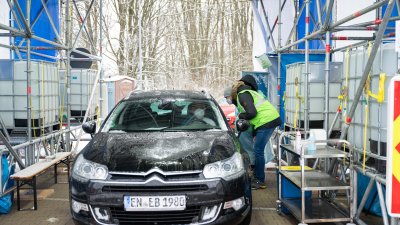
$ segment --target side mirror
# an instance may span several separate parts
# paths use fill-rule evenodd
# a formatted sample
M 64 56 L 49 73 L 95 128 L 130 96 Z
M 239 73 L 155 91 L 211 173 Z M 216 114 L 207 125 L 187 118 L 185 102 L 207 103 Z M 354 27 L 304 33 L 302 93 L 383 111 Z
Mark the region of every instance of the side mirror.
M 86 122 L 82 124 L 82 128 L 84 132 L 91 134 L 94 134 L 96 130 L 96 122 L 94 121 L 88 121 L 90 122 Z
M 239 119 L 238 121 L 237 119 L 236 126 L 236 127 L 239 132 L 246 131 L 250 126 L 250 124 L 248 120 L 243 119 Z

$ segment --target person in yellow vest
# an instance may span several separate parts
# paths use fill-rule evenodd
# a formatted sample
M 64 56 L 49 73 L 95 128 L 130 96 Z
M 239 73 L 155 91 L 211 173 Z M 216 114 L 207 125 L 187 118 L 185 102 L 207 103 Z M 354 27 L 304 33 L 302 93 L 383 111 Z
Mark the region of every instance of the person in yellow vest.
M 255 139 L 254 145 L 255 165 L 255 176 L 252 182 L 252 189 L 262 189 L 266 188 L 265 179 L 265 161 L 264 150 L 268 142 L 276 127 L 281 124 L 280 115 L 273 105 L 261 94 L 253 90 L 242 81 L 237 81 L 232 87 L 231 97 L 228 97 L 237 108 L 239 112 L 239 119 L 248 120 L 253 127 Z

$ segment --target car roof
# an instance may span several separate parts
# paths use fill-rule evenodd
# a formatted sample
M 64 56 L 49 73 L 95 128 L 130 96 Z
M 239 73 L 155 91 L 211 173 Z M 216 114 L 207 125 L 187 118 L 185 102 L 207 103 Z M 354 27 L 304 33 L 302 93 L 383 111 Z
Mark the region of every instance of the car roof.
M 136 91 L 132 91 L 130 94 L 129 93 L 125 99 L 126 100 L 131 100 L 147 98 L 175 98 L 196 99 L 201 99 L 205 100 L 207 99 L 211 99 L 211 96 L 207 93 L 203 91 L 199 91 L 179 90 L 157 90 L 147 91 L 140 90 Z

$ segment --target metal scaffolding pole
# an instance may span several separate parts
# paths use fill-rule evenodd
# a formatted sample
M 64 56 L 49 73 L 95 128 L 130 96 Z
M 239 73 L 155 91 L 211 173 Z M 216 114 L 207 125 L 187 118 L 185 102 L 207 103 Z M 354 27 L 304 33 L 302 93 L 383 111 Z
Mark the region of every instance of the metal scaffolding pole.
M 360 40 L 371 41 L 375 39 L 374 37 L 360 37 L 344 36 L 335 36 L 331 35 L 330 38 L 330 40 Z M 325 35 L 321 37 L 312 38 L 311 40 L 320 40 L 322 38 L 326 39 Z
M 58 32 L 56 28 L 53 20 L 49 12 L 47 6 L 47 2 L 49 1 L 44 2 L 44 0 L 41 0 L 43 7 L 43 8 L 45 11 L 50 23 L 54 33 L 55 33 L 56 36 L 58 41 L 60 40 L 60 37 Z M 39 16 L 38 17 L 39 19 Z
M 3 134 L 4 133 L 0 132 L 0 140 L 6 147 L 16 160 L 20 168 L 23 169 L 25 168 L 25 164 L 24 163 L 20 158 L 16 151 L 14 151 L 14 150 L 10 144 L 9 143 L 7 139 Z M 1 194 L 1 190 L 0 192 Z
M 24 24 L 25 28 L 26 35 L 28 38 L 32 36 L 32 32 L 30 24 L 30 3 L 32 3 L 28 0 L 26 2 L 27 6 L 26 9 L 27 14 L 27 18 L 25 18 L 22 10 L 18 2 L 19 1 L 13 1 L 15 4 L 16 9 L 17 7 L 17 11 L 22 20 L 23 24 Z
M 31 51 L 30 53 L 31 55 L 35 55 L 43 57 L 54 60 L 56 60 L 59 58 L 51 56 L 44 54 L 39 53 Z M 20 51 L 23 52 L 25 52 L 26 54 L 27 50 L 25 50 L 21 49 Z M 31 49 L 32 51 L 32 48 Z
M 31 20 L 32 10 L 32 0 L 26 0 L 26 7 L 23 11 L 20 5 L 20 1 L 6 0 L 10 9 L 10 14 L 12 18 L 9 24 L 5 25 L 0 23 L 0 30 L 8 31 L 0 34 L 0 37 L 7 37 L 11 38 L 10 44 L 0 44 L 0 47 L 9 49 L 13 51 L 12 56 L 21 59 L 20 51 L 26 52 L 26 65 L 24 64 L 26 76 L 26 128 L 27 126 L 26 134 L 27 142 L 14 146 L 11 145 L 12 142 L 4 136 L 9 134 L 7 132 L 3 135 L 0 131 L 0 140 L 5 146 L 18 164 L 20 169 L 28 167 L 38 161 L 43 147 L 45 147 L 46 154 L 57 150 L 61 139 L 66 140 L 64 151 L 70 151 L 71 144 L 71 140 L 70 136 L 72 132 L 70 121 L 71 98 L 70 94 L 71 84 L 71 71 L 70 64 L 71 58 L 70 54 L 72 51 L 80 53 L 88 57 L 89 60 L 102 60 L 101 56 L 89 54 L 76 50 L 71 47 L 72 38 L 72 18 L 71 20 L 72 10 L 70 0 L 64 1 L 65 9 L 65 18 L 66 23 L 65 32 L 65 45 L 61 42 L 60 37 L 61 33 L 57 30 L 56 21 L 51 17 L 48 5 L 49 0 L 40 0 L 38 4 L 41 4 L 42 8 L 35 15 L 35 19 Z M 33 95 L 32 78 L 33 73 L 32 68 L 32 55 L 36 55 L 48 58 L 56 61 L 60 59 L 62 61 L 63 57 L 59 58 L 39 52 L 35 52 L 32 50 L 59 50 L 65 52 L 67 85 L 66 89 L 67 95 L 67 129 L 62 129 L 59 131 L 49 133 L 48 135 L 33 139 L 33 134 L 32 130 L 39 126 L 33 127 L 33 121 L 39 119 L 39 124 L 43 123 L 40 120 L 41 116 L 34 115 L 33 110 L 35 110 L 32 100 Z M 51 40 L 34 35 L 34 27 L 45 12 L 51 26 L 50 31 L 54 32 L 56 36 L 56 40 Z M 100 40 L 103 38 L 102 10 L 103 4 L 102 0 L 100 2 Z M 83 26 L 93 46 L 93 42 L 88 32 L 85 22 L 90 12 L 88 8 Z M 34 40 L 51 45 L 49 46 L 31 46 Z M 22 148 L 26 153 L 22 158 L 17 151 Z M 44 146 L 44 142 L 50 142 L 50 151 Z M 15 37 L 22 37 L 18 45 L 16 45 Z M 57 136 L 59 144 L 52 143 Z M 82 28 L 76 36 L 79 38 Z M 81 126 L 77 126 L 72 129 L 77 129 Z M 100 43 L 100 48 L 102 48 L 102 41 Z M 78 43 L 76 39 L 74 43 Z M 101 73 L 103 71 L 101 66 Z
M 309 41 L 308 38 L 305 42 L 305 76 L 304 97 L 304 131 L 308 131 L 309 129 L 309 72 L 310 74 L 309 67 Z M 305 20 L 306 18 L 305 24 L 306 22 L 305 31 L 305 36 L 309 35 L 310 9 L 310 0 L 305 1 L 306 7 L 306 15 Z
M 99 87 L 100 93 L 99 101 L 100 107 L 100 122 L 105 117 L 104 112 L 105 114 L 103 107 L 104 97 L 105 97 L 103 93 L 103 86 L 104 78 L 103 61 L 101 61 L 100 66 L 101 64 L 100 71 Z M 103 0 L 100 0 L 99 12 L 100 14 L 100 26 L 99 24 L 100 32 L 99 36 L 100 38 L 99 44 L 100 50 L 100 56 L 102 59 L 103 55 L 103 31 L 102 33 L 103 25 Z
M 280 101 L 281 97 L 281 58 L 281 53 L 282 52 L 278 51 L 278 72 L 277 79 L 278 85 L 277 102 L 277 106 L 280 111 L 281 105 Z M 278 19 L 278 49 L 282 48 L 281 47 L 281 23 L 282 25 L 281 16 L 282 18 L 281 11 L 281 0 L 279 0 Z M 282 114 L 281 116 L 283 116 Z M 271 34 L 272 36 L 272 33 Z
M 379 1 L 365 8 L 350 15 L 334 23 L 331 27 L 332 28 L 338 27 L 339 26 L 355 18 L 360 17 L 360 16 L 365 14 L 371 11 L 379 8 L 384 5 L 388 3 L 389 0 L 382 0 L 384 1 Z
M 279 14 L 275 19 L 272 29 L 272 33 L 273 33 L 278 22 L 279 18 L 278 18 L 279 16 Z M 283 9 L 287 1 L 288 0 L 284 0 L 283 3 L 279 4 L 280 5 L 280 9 L 279 9 L 281 13 Z
M 330 98 L 329 93 L 330 93 L 329 88 L 330 65 L 331 48 L 330 43 L 330 40 L 331 42 L 329 27 L 331 23 L 332 10 L 334 5 L 335 0 L 327 0 L 326 6 L 327 4 L 328 8 L 328 9 L 326 13 L 326 16 L 322 29 L 326 31 L 325 37 L 326 43 L 325 64 L 325 103 L 324 128 L 327 133 L 327 138 L 329 139 L 330 134 L 329 127 L 329 102 Z M 325 161 L 325 171 L 327 168 L 327 161 Z
M 22 30 L 16 29 L 12 27 L 10 27 L 1 23 L 0 24 L 0 30 L 6 30 L 11 32 L 11 35 L 16 36 L 24 36 L 27 34 Z
M 380 1 L 369 6 L 361 10 L 346 17 L 341 20 L 336 22 L 332 25 L 328 27 L 329 20 L 325 20 L 325 26 L 324 24 L 325 29 L 320 29 L 312 33 L 307 35 L 301 39 L 283 47 L 278 49 L 278 51 L 283 51 L 308 40 L 315 37 L 322 35 L 326 32 L 325 31 L 327 28 L 328 30 L 332 30 L 337 27 L 351 20 L 367 13 L 380 7 L 388 2 L 388 0 L 383 0 L 385 1 Z M 332 2 L 329 6 L 330 7 L 328 10 L 327 15 L 330 15 L 332 10 L 331 4 L 332 4 L 333 7 L 333 3 Z
M 89 44 L 90 43 L 93 50 L 95 51 L 96 49 L 96 47 L 94 43 L 92 35 L 90 35 L 87 29 L 87 28 L 85 24 L 84 29 L 85 33 L 89 40 Z M 76 3 L 76 1 L 73 1 L 73 4 L 76 11 L 80 19 L 81 17 L 82 19 L 81 12 L 80 14 L 79 9 Z M 102 23 L 102 18 L 100 21 L 100 23 Z M 103 17 L 99 17 L 101 18 Z
M 299 9 L 299 13 L 298 11 L 295 16 L 296 16 L 295 21 L 294 19 L 294 23 L 287 40 L 286 44 L 287 46 L 290 42 L 293 36 L 296 32 L 295 31 L 299 21 L 300 17 L 300 16 L 302 13 L 305 7 L 305 4 L 303 4 L 300 10 Z
M 349 31 L 354 31 L 358 30 L 363 31 L 378 31 L 379 27 L 375 26 L 364 27 L 360 26 L 340 26 L 334 29 L 332 32 L 337 32 L 351 30 Z M 395 30 L 395 28 L 393 27 L 387 27 L 386 30 Z
M 269 34 L 267 36 L 267 30 L 266 32 L 264 25 L 263 27 L 263 22 L 259 12 L 258 11 L 258 3 L 261 1 L 253 0 L 252 2 L 253 8 L 252 6 L 253 10 L 254 17 L 257 21 L 261 30 L 262 36 L 264 40 L 266 46 L 266 51 L 268 51 L 269 42 L 269 38 L 272 34 L 272 32 L 270 29 L 268 30 Z M 268 26 L 269 26 L 268 22 L 267 25 Z
M 381 208 L 382 218 L 383 216 L 384 225 L 389 225 L 389 221 L 388 217 L 387 212 L 385 201 L 385 198 L 382 189 L 382 185 L 377 181 L 375 181 L 378 192 L 380 206 Z
M 84 56 L 86 56 L 92 59 L 94 59 L 100 61 L 102 58 L 101 57 L 86 53 L 87 52 L 83 52 L 76 49 L 71 49 L 70 52 L 73 52 L 78 53 Z
M 330 65 L 330 48 L 331 50 L 330 43 L 330 32 L 328 31 L 326 31 L 326 44 L 325 63 L 325 107 L 324 124 L 324 128 L 327 133 L 327 137 L 329 140 L 329 111 L 329 102 L 330 98 L 329 93 L 329 85 Z M 331 0 L 333 1 L 335 0 Z
M 53 41 L 48 40 L 44 38 L 39 37 L 34 35 L 32 35 L 31 38 L 45 43 L 58 47 L 62 49 L 67 49 L 67 46 L 57 43 Z
M 353 48 L 359 47 L 367 44 L 369 42 L 367 41 L 363 41 L 359 42 L 345 46 L 338 48 L 332 49 L 331 52 L 333 53 L 342 51 L 350 47 Z M 386 36 L 385 34 L 384 36 Z
M 138 25 L 138 53 L 139 51 L 138 74 L 137 79 L 143 81 L 142 68 L 143 61 L 142 52 L 142 18 L 143 14 L 142 3 L 144 1 L 140 0 L 139 0 Z M 145 88 L 142 82 L 141 87 L 142 89 L 146 89 Z
M 68 47 L 65 52 L 66 52 L 66 58 L 67 56 L 66 65 L 66 72 L 65 76 L 67 77 L 66 88 L 67 116 L 67 130 L 71 130 L 71 125 L 70 121 L 71 115 L 71 96 L 70 92 L 71 86 L 71 72 L 70 63 L 71 43 L 70 36 L 71 28 L 70 7 L 70 0 L 66 0 L 65 7 L 66 26 L 65 39 L 65 45 Z M 68 153 L 72 150 L 70 148 L 71 144 L 70 135 L 68 134 L 67 133 L 65 140 L 65 149 Z
M 22 26 L 20 22 L 17 18 L 18 18 L 16 14 L 15 10 L 11 10 L 14 9 L 14 6 L 10 0 L 7 0 L 7 4 L 8 4 L 10 10 L 15 22 L 16 22 L 19 29 L 22 30 Z
M 268 43 L 271 38 L 271 40 L 272 46 L 274 51 L 276 51 L 276 47 L 275 42 L 273 37 L 271 28 L 269 23 L 268 16 L 265 9 L 263 1 L 260 1 L 262 9 L 266 23 L 269 34 L 267 39 Z
M 26 27 L 27 34 L 27 39 L 26 43 L 27 49 L 27 59 L 26 63 L 27 67 L 26 66 L 27 80 L 27 123 L 28 131 L 27 129 L 28 139 L 29 144 L 32 140 L 32 111 L 31 90 L 32 92 L 31 85 L 31 48 L 30 50 L 31 41 L 30 37 L 31 33 L 27 32 L 31 30 L 30 25 L 30 8 L 31 4 L 30 0 L 27 0 L 26 3 L 27 7 L 26 8 L 26 20 L 24 23 Z M 34 150 L 30 144 L 27 148 L 27 152 L 25 161 L 25 165 L 28 166 L 34 164 L 34 154 L 33 150 Z M 17 1 L 15 1 L 17 6 L 18 5 Z M 16 8 L 20 9 L 19 6 Z M 22 12 L 21 10 L 21 15 L 23 15 Z
M 90 13 L 93 5 L 95 1 L 93 0 L 90 3 L 90 4 L 84 19 L 83 20 L 75 39 L 72 45 L 73 46 L 68 46 L 72 48 L 70 49 L 74 49 L 79 39 L 83 29 L 84 28 Z M 100 22 L 102 19 L 103 18 L 100 18 Z
M 88 101 L 88 104 L 84 118 L 82 122 L 84 123 L 87 121 L 88 115 L 89 110 L 92 102 L 94 98 L 95 90 L 96 87 L 98 83 L 100 76 L 101 72 L 100 69 L 96 75 L 95 80 L 93 84 L 93 87 L 91 92 L 90 97 Z M 75 147 L 73 150 L 71 150 L 73 156 L 75 156 L 77 154 L 77 150 L 81 139 L 82 134 L 82 130 L 80 130 Z M 102 62 L 99 67 L 102 68 Z

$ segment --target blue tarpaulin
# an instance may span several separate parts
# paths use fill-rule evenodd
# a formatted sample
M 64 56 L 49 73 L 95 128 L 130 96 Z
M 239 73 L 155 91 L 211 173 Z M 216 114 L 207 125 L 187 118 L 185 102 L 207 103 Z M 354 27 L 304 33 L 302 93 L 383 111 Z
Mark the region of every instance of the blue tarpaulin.
M 315 28 L 318 21 L 317 5 L 316 1 L 310 1 L 310 12 L 309 29 L 309 33 L 311 34 Z M 297 28 L 298 33 L 297 34 L 298 39 L 302 39 L 305 35 L 306 23 L 305 24 L 306 18 L 306 9 L 304 9 L 301 15 L 298 23 Z M 312 49 L 325 49 L 325 47 L 322 41 L 318 40 L 313 40 L 309 41 L 309 48 Z M 307 2 L 305 0 L 300 0 L 299 3 L 299 7 L 301 10 L 302 6 Z M 303 42 L 298 45 L 298 49 L 305 49 L 305 42 Z M 320 2 L 321 7 L 326 5 L 326 0 L 321 0 Z M 325 15 L 322 15 L 322 20 L 325 21 Z M 323 11 L 321 8 L 321 12 Z
M 376 185 L 374 184 L 372 188 L 368 198 L 363 209 L 363 211 L 367 211 L 367 212 L 378 216 L 382 216 L 382 213 L 379 200 L 377 189 Z M 369 182 L 370 182 L 370 178 L 366 176 L 361 173 L 358 173 L 357 176 L 358 189 L 357 194 L 358 203 L 356 204 L 360 204 L 367 187 Z M 385 194 L 385 189 L 383 189 L 383 196 L 387 196 Z
M 285 122 L 285 113 L 283 97 L 286 90 L 286 65 L 298 62 L 304 62 L 305 58 L 304 54 L 295 54 L 290 53 L 286 54 L 281 54 L 281 79 L 278 88 L 278 93 L 280 96 L 280 107 L 279 111 L 281 116 L 281 120 Z M 269 54 L 269 58 L 272 63 L 272 66 L 268 69 L 272 76 L 277 77 L 278 75 L 278 59 L 276 54 Z M 324 61 L 325 59 L 325 54 L 309 54 L 309 61 Z
M 54 32 L 50 22 L 50 20 L 43 7 L 41 1 L 37 0 L 36 1 L 32 1 L 30 15 L 30 19 L 33 35 L 55 42 L 57 42 L 57 37 L 55 32 Z M 59 14 L 60 6 L 58 0 L 48 0 L 46 5 L 51 17 L 55 27 L 58 33 L 60 32 L 60 21 Z M 31 47 L 53 47 L 53 45 L 39 41 L 31 38 Z M 38 53 L 43 54 L 54 57 L 58 55 L 56 50 L 40 50 L 34 49 L 33 51 Z M 25 18 L 26 16 L 26 8 L 27 0 L 18 0 L 19 5 L 20 5 Z M 20 37 L 15 37 L 15 45 L 19 45 L 22 41 L 23 42 L 22 46 L 26 46 L 26 42 L 24 38 Z M 31 59 L 36 59 L 50 61 L 56 61 L 45 57 L 31 54 Z M 26 59 L 26 52 L 21 52 L 22 59 Z M 22 25 L 22 19 L 19 15 L 17 18 Z M 18 27 L 17 23 L 14 21 L 14 27 Z M 17 56 L 15 53 L 15 59 Z
M 9 213 L 10 210 L 12 205 L 12 194 L 8 194 L 0 198 L 0 214 L 4 214 Z M 2 186 L 4 187 L 5 184 L 10 175 L 9 172 L 9 166 L 8 162 L 7 157 L 4 153 L 1 158 L 1 165 L 2 171 L 1 178 Z M 7 189 L 13 185 L 11 182 L 7 183 Z
M 264 95 L 265 96 L 269 97 L 268 92 L 268 73 L 266 72 L 248 71 L 242 71 L 241 74 L 242 77 L 246 75 L 252 75 L 255 79 L 257 83 L 258 88 L 259 92 L 260 90 Z
M 395 17 L 399 16 L 397 8 L 397 2 L 396 2 L 391 13 L 391 16 L 389 17 Z M 387 27 L 395 28 L 395 25 L 396 21 L 389 21 Z M 382 6 L 382 17 L 383 17 L 385 12 L 387 8 L 387 5 L 383 5 L 385 6 Z M 394 36 L 394 30 L 385 30 L 385 34 L 393 33 Z

